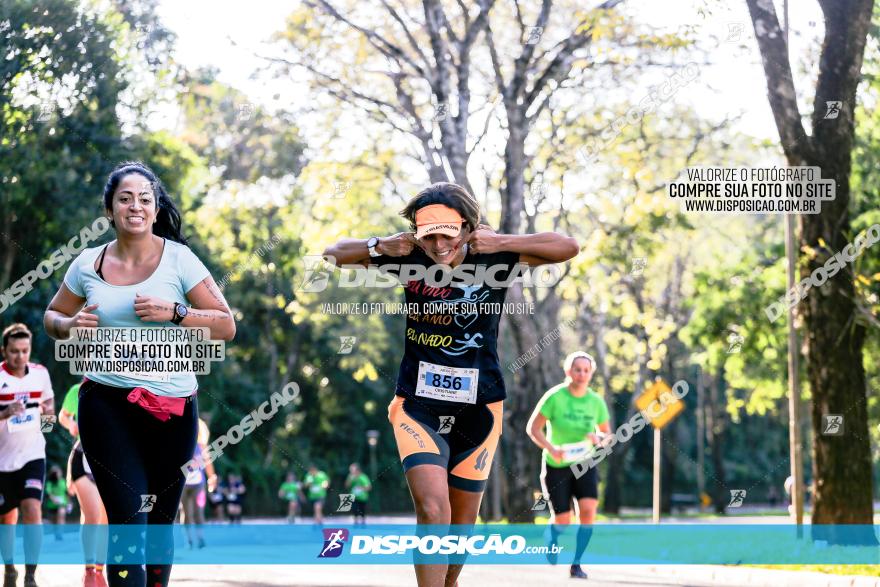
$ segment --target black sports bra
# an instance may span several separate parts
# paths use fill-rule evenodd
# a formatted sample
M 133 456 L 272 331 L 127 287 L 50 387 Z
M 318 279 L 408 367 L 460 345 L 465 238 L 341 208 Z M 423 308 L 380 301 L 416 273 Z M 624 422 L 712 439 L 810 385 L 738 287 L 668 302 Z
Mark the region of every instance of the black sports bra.
M 99 260 L 99 264 L 96 270 L 97 275 L 103 280 L 106 281 L 103 275 L 102 270 L 103 263 L 105 254 L 109 244 L 108 242 L 102 250 Z
M 106 280 L 102 272 L 102 268 L 104 260 L 105 255 L 110 243 L 108 243 L 103 248 L 99 258 L 99 263 L 97 268 L 96 273 L 100 278 L 106 282 Z M 163 254 L 164 252 L 164 248 L 166 244 L 165 241 L 166 240 L 163 236 Z

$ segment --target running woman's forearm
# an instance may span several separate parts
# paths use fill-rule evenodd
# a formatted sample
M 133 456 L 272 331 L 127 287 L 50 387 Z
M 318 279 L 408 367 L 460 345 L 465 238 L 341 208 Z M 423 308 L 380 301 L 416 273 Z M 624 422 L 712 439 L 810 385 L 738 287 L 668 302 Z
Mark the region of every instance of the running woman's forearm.
M 228 341 L 233 339 L 236 331 L 235 322 L 230 312 L 223 310 L 190 308 L 185 318 L 181 321 L 180 325 L 187 327 L 206 327 L 210 329 L 211 339 Z
M 576 239 L 554 232 L 537 233 L 520 235 L 504 234 L 497 235 L 500 240 L 499 249 L 539 257 L 552 262 L 564 262 L 576 256 L 580 250 Z
M 67 411 L 62 408 L 58 415 L 58 421 L 60 425 L 73 435 L 72 430 L 73 425 L 74 421 L 71 414 Z
M 347 238 L 341 240 L 325 249 L 322 255 L 326 260 L 338 266 L 353 264 L 361 264 L 370 258 L 369 250 L 367 245 L 368 239 L 357 239 Z M 380 242 L 376 249 L 381 253 L 381 238 Z
M 543 425 L 537 428 L 529 426 L 528 431 L 528 436 L 538 447 L 546 450 L 551 451 L 555 448 L 547 439 L 543 431 Z
M 44 328 L 46 332 L 51 338 L 63 340 L 69 338 L 71 326 L 73 321 L 71 316 L 68 316 L 59 311 L 55 310 L 47 309 L 44 315 Z
M 206 464 L 205 471 L 206 469 L 207 476 L 209 479 L 213 477 L 214 477 L 216 478 L 216 474 L 215 469 L 213 465 L 213 461 L 209 460 Z

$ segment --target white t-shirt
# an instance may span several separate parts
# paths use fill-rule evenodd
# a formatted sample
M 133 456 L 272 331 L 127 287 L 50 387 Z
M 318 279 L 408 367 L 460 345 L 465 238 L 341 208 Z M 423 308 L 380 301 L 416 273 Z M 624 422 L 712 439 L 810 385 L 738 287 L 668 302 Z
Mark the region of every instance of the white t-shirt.
M 24 377 L 16 377 L 9 370 L 5 362 L 0 364 L 0 410 L 15 402 L 26 401 L 26 410 L 23 414 L 0 422 L 0 471 L 5 472 L 17 471 L 30 461 L 38 459 L 45 459 L 45 440 L 41 430 L 40 404 L 54 396 L 49 374 L 44 366 L 28 362 Z

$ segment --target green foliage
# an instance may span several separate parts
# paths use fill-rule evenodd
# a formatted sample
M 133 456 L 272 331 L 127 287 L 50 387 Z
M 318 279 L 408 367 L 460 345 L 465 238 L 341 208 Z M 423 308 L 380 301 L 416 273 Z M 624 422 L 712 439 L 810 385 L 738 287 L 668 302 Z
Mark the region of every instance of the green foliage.
M 423 172 L 400 155 L 413 150 L 375 138 L 373 125 L 355 140 L 331 125 L 340 108 L 324 108 L 329 134 L 310 143 L 309 161 L 295 111 L 272 111 L 239 90 L 219 82 L 216 70 L 178 71 L 172 57 L 174 37 L 156 18 L 154 0 L 101 7 L 60 0 L 39 3 L 11 0 L 0 6 L 0 28 L 6 56 L 0 67 L 0 291 L 19 278 L 102 213 L 100 197 L 107 172 L 120 160 L 141 159 L 154 168 L 183 212 L 185 234 L 224 292 L 237 319 L 237 337 L 227 345 L 227 360 L 200 380 L 199 407 L 214 437 L 225 432 L 291 380 L 300 386 L 300 398 L 215 462 L 219 473 L 241 472 L 249 488 L 248 513 L 280 513 L 276 492 L 286 469 L 302 474 L 312 461 L 331 475 L 330 503 L 342 489 L 349 462 L 359 461 L 375 485 L 372 509 L 411 511 L 386 411 L 394 389 L 403 343 L 404 316 L 383 314 L 341 315 L 328 311 L 328 303 L 400 302 L 401 290 L 330 287 L 318 293 L 302 290 L 307 260 L 341 237 L 381 236 L 408 229 L 397 213 L 403 202 L 388 194 L 408 193 Z M 620 424 L 645 378 L 693 379 L 697 365 L 707 377 L 720 379 L 727 427 L 722 451 L 728 487 L 755 487 L 757 494 L 787 476 L 785 321 L 769 322 L 763 309 L 786 291 L 781 221 L 776 217 L 699 217 L 683 215 L 664 194 L 664 183 L 689 164 L 755 164 L 766 152 L 747 140 L 709 126 L 688 110 L 671 108 L 626 125 L 591 167 L 576 158 L 588 139 L 633 106 L 626 95 L 621 104 L 578 104 L 574 118 L 559 107 L 537 122 L 528 182 L 545 182 L 551 197 L 527 199 L 525 207 L 535 230 L 559 230 L 577 237 L 583 248 L 558 289 L 561 320 L 577 319 L 575 328 L 562 330 L 562 350 L 604 348 L 606 373 L 595 378 Z M 880 220 L 876 158 L 880 145 L 875 54 L 868 52 L 854 157 L 854 234 Z M 357 82 L 384 62 L 325 21 L 311 21 L 304 9 L 290 15 L 285 33 L 315 59 L 340 59 L 364 65 L 341 72 Z M 4 313 L 1 322 L 24 321 L 37 333 L 33 359 L 48 364 L 59 403 L 74 378 L 53 360 L 54 348 L 41 330 L 42 312 L 63 277 L 61 270 Z M 669 436 L 679 448 L 672 491 L 695 493 L 695 398 L 688 397 L 688 409 Z M 157 90 L 135 82 L 145 70 L 160 85 L 178 82 L 181 129 L 150 130 L 142 125 Z M 650 437 L 641 433 L 625 462 L 624 503 L 645 505 L 650 496 Z M 679 36 L 644 33 L 609 16 L 593 33 L 603 42 L 622 27 L 636 46 L 682 52 L 691 42 L 691 31 Z M 857 287 L 869 321 L 878 314 L 878 254 L 871 249 L 855 266 Z M 878 389 L 880 342 L 873 327 L 865 346 L 870 389 Z M 70 440 L 60 429 L 49 435 L 49 461 L 65 462 Z M 366 430 L 380 431 L 373 476 Z M 880 395 L 868 394 L 872 422 L 880 420 Z M 352 353 L 340 353 L 340 337 L 356 337 Z M 508 422 L 505 435 L 523 434 L 525 422 Z M 487 193 L 503 184 L 503 177 L 489 172 Z M 644 271 L 634 273 L 635 258 L 645 260 Z M 514 359 L 502 343 L 502 361 Z
M 181 104 L 187 125 L 182 137 L 210 163 L 220 169 L 220 179 L 252 183 L 264 177 L 274 179 L 298 174 L 302 167 L 303 146 L 299 138 L 296 123 L 292 114 L 287 112 L 270 113 L 240 92 L 216 81 L 216 71 L 200 70 L 186 77 Z

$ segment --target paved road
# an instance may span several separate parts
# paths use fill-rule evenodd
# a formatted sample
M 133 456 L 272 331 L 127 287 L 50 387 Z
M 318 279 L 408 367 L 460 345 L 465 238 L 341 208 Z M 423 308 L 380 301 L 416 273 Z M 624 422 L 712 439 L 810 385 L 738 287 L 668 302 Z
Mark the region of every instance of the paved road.
M 597 587 L 705 587 L 713 586 L 736 587 L 744 586 L 790 587 L 880 587 L 878 578 L 857 578 L 800 572 L 766 570 L 749 567 L 696 566 L 598 565 L 587 568 L 591 578 L 587 581 L 575 581 L 568 578 L 567 567 L 524 565 L 470 565 L 465 567 L 460 582 L 461 587 L 502 587 L 515 586 L 536 587 L 571 586 L 581 584 Z M 331 568 L 308 565 L 179 565 L 174 566 L 171 583 L 172 587 L 281 587 L 414 587 L 415 581 L 412 567 L 403 565 L 341 565 Z M 82 567 L 69 565 L 42 565 L 38 571 L 38 584 L 42 587 L 72 587 L 81 585 Z M 667 522 L 704 523 L 790 523 L 786 517 L 758 516 L 739 517 L 668 519 Z M 408 516 L 372 517 L 374 523 L 410 523 L 415 522 Z M 252 519 L 248 523 L 278 524 L 280 520 Z M 340 522 L 347 523 L 349 518 L 337 518 Z
M 306 565 L 290 566 L 263 566 L 241 565 L 212 566 L 178 565 L 173 568 L 171 585 L 175 587 L 283 587 L 412 587 L 416 584 L 412 567 L 394 565 L 380 566 L 367 566 L 341 565 L 333 570 Z M 473 566 L 464 568 L 460 583 L 461 587 L 485 587 L 521 585 L 535 587 L 562 585 L 570 587 L 576 583 L 567 577 L 567 569 L 563 567 L 501 566 Z M 592 580 L 580 582 L 594 587 L 610 586 L 643 587 L 699 585 L 693 582 L 665 581 L 658 575 L 633 567 L 628 569 L 603 567 L 592 571 Z M 53 565 L 39 567 L 38 574 L 40 587 L 67 587 L 77 585 L 82 567 Z
M 880 587 L 880 579 L 875 578 L 824 575 L 817 573 L 778 571 L 743 567 L 698 566 L 643 566 L 601 565 L 587 570 L 592 574 L 588 581 L 577 581 L 567 578 L 567 568 L 529 565 L 511 566 L 473 565 L 464 569 L 460 582 L 461 587 L 507 587 L 511 586 L 544 587 L 583 585 L 593 587 L 741 587 L 745 585 L 755 587 Z M 171 587 L 415 587 L 415 579 L 411 567 L 398 565 L 374 566 L 341 565 L 332 569 L 303 565 L 228 565 L 224 566 L 176 565 L 172 574 Z M 75 587 L 81 584 L 81 566 L 46 565 L 39 568 L 37 576 L 40 587 Z

